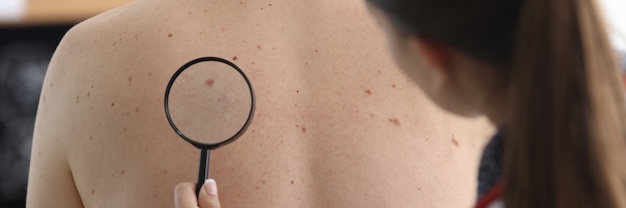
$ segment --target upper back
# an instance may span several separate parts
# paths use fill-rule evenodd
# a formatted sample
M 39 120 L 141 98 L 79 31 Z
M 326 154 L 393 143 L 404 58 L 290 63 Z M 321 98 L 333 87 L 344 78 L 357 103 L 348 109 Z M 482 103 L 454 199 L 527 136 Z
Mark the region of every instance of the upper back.
M 36 126 L 34 154 L 41 148 L 59 148 L 60 162 L 66 162 L 81 202 L 85 207 L 170 207 L 173 203 L 173 187 L 179 182 L 194 181 L 197 174 L 199 151 L 178 137 L 167 123 L 163 108 L 163 95 L 170 76 L 185 63 L 198 57 L 215 56 L 232 60 L 249 76 L 257 95 L 256 115 L 247 132 L 238 140 L 213 152 L 209 176 L 217 180 L 223 207 L 465 207 L 473 200 L 478 152 L 491 128 L 482 121 L 455 118 L 436 109 L 392 64 L 384 46 L 382 36 L 368 16 L 361 1 L 223 1 L 210 3 L 198 1 L 143 0 L 105 13 L 80 24 L 67 34 L 55 54 L 47 76 Z

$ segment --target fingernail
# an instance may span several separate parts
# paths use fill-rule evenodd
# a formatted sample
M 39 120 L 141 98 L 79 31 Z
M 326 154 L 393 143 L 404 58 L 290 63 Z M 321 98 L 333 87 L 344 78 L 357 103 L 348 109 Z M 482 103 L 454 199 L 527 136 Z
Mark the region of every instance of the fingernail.
M 217 188 L 215 180 L 211 179 L 207 179 L 204 184 L 206 193 L 210 196 L 217 196 Z

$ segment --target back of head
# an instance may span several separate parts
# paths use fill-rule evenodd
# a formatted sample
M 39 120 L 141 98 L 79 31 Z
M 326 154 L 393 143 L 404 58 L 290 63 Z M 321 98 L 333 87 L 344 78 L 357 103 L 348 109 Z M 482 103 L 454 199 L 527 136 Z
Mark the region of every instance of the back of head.
M 626 112 L 618 60 L 610 45 L 603 21 L 593 0 L 506 0 L 474 0 L 470 1 L 452 0 L 367 0 L 373 5 L 385 12 L 400 32 L 409 35 L 421 35 L 439 40 L 468 55 L 497 67 L 510 91 L 510 108 L 504 151 L 504 180 L 507 186 L 504 196 L 507 207 L 626 207 L 626 194 L 625 183 L 626 169 L 622 161 L 626 156 L 624 127 Z

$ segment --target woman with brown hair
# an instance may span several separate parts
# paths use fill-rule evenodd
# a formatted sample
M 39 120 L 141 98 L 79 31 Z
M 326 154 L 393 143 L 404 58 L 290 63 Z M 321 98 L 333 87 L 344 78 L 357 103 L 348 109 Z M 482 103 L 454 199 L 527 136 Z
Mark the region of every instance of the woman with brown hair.
M 375 15 L 386 28 L 400 66 L 443 108 L 461 115 L 486 114 L 495 125 L 503 126 L 502 173 L 497 184 L 487 189 L 497 189 L 484 197 L 496 198 L 498 188 L 502 188 L 502 198 L 507 207 L 626 207 L 625 172 L 624 96 L 619 77 L 619 66 L 610 44 L 595 2 L 591 0 L 463 1 L 433 1 L 369 0 Z
M 369 0 L 373 12 L 386 29 L 398 63 L 434 101 L 447 110 L 462 115 L 486 114 L 493 123 L 502 127 L 500 136 L 495 136 L 494 141 L 502 136 L 502 175 L 498 176 L 499 181 L 489 188 L 479 205 L 489 204 L 490 199 L 501 198 L 508 207 L 626 207 L 625 175 L 626 171 L 623 161 L 626 157 L 624 126 L 625 113 L 623 92 L 619 78 L 619 65 L 611 47 L 596 4 L 593 0 L 578 0 L 474 1 L 433 1 Z M 496 197 L 499 190 L 503 190 L 501 197 Z
M 485 150 L 481 166 L 478 207 L 626 207 L 626 183 L 625 106 L 618 61 L 609 43 L 604 24 L 594 0 L 513 0 L 509 1 L 419 0 L 368 0 L 371 11 L 387 34 L 389 44 L 398 65 L 433 101 L 446 110 L 464 116 L 486 115 L 500 130 Z

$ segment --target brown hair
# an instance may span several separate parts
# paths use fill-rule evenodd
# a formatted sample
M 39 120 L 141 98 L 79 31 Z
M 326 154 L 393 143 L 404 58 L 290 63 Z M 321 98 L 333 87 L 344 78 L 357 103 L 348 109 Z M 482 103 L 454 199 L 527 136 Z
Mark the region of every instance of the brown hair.
M 437 39 L 480 60 L 500 66 L 503 76 L 510 86 L 511 104 L 506 131 L 504 151 L 503 178 L 506 183 L 504 198 L 507 208 L 522 207 L 626 207 L 626 139 L 625 124 L 626 109 L 617 58 L 609 43 L 603 21 L 594 0 L 379 0 L 367 0 L 370 4 L 385 12 L 400 32 Z

